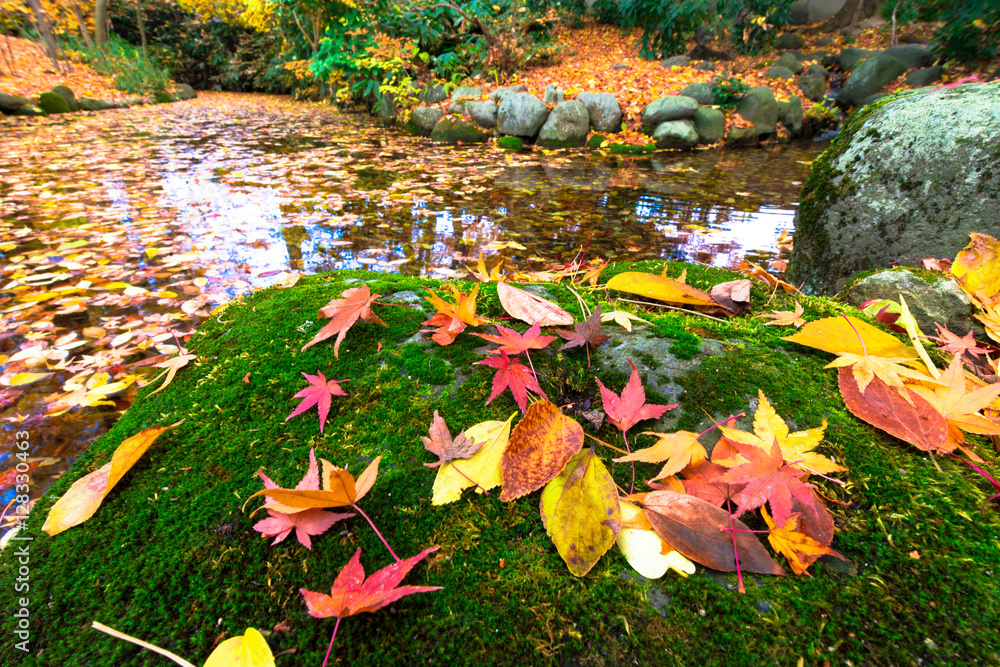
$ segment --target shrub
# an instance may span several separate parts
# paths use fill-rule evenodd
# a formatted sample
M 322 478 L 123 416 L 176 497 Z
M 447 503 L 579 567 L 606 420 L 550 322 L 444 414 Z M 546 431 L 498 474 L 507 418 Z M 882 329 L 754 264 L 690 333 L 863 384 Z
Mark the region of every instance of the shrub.
M 771 45 L 779 29 L 788 24 L 790 19 L 790 6 L 794 0 L 719 0 L 717 6 L 725 29 L 729 35 L 729 41 L 738 52 L 745 54 L 755 54 Z
M 100 73 L 113 78 L 116 89 L 132 94 L 140 94 L 165 90 L 170 82 L 170 72 L 160 65 L 154 57 L 146 57 L 141 50 L 112 34 L 107 44 L 98 47 L 78 49 L 78 55 L 83 61 L 88 63 Z
M 738 105 L 741 98 L 749 92 L 749 88 L 739 76 L 723 72 L 712 79 L 712 91 L 717 104 L 723 109 L 730 108 L 734 108 Z
M 1000 52 L 1000 3 L 995 0 L 956 0 L 950 1 L 938 0 L 937 19 L 944 23 L 933 39 L 933 47 L 944 60 L 954 60 L 969 62 L 996 57 Z
M 650 59 L 658 59 L 682 53 L 686 50 L 686 42 L 698 26 L 706 22 L 711 14 L 710 6 L 708 0 L 682 0 L 675 2 L 664 2 L 660 0 L 621 0 L 619 11 L 619 24 L 627 28 L 638 27 L 644 29 L 640 44 L 640 56 Z

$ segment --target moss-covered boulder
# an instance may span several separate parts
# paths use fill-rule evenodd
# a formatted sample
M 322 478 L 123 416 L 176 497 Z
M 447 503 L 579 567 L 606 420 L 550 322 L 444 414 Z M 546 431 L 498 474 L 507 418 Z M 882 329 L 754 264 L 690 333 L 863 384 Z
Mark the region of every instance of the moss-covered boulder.
M 0 93 L 0 112 L 9 114 L 13 114 L 24 105 L 30 104 L 30 100 L 21 96 L 4 93 Z
M 115 108 L 115 103 L 109 100 L 97 99 L 84 96 L 80 98 L 81 109 L 85 111 L 101 111 Z
M 155 91 L 148 96 L 148 100 L 150 104 L 165 104 L 179 101 L 172 94 L 166 91 Z
M 852 72 L 848 80 L 841 89 L 835 100 L 837 105 L 844 108 L 858 106 L 869 96 L 877 93 L 885 86 L 905 71 L 906 67 L 902 62 L 891 56 L 884 54 L 877 54 L 861 62 Z
M 32 104 L 25 104 L 14 112 L 14 115 L 40 117 L 46 115 L 46 112 L 39 106 Z
M 431 133 L 430 138 L 434 141 L 454 144 L 483 143 L 489 138 L 488 134 L 473 121 L 457 116 L 447 115 L 439 119 Z
M 46 114 L 69 113 L 70 109 L 69 105 L 63 97 L 53 92 L 45 92 L 40 94 L 38 105 Z
M 339 523 L 304 548 L 292 537 L 276 545 L 253 530 L 261 500 L 247 498 L 263 488 L 258 471 L 287 486 L 304 474 L 310 450 L 357 475 L 375 456 L 383 456 L 378 480 L 359 504 L 402 558 L 439 546 L 403 583 L 444 587 L 440 591 L 401 599 L 380 612 L 343 619 L 333 651 L 340 664 L 559 665 L 687 664 L 712 665 L 795 664 L 803 655 L 840 664 L 994 664 L 1000 644 L 999 511 L 978 512 L 990 486 L 962 463 L 927 455 L 855 419 L 837 394 L 836 371 L 823 369 L 832 356 L 780 340 L 794 329 L 769 326 L 752 315 L 723 321 L 675 311 L 643 311 L 631 335 L 608 323 L 601 330 L 613 339 L 591 352 L 554 349 L 531 352 L 542 390 L 568 412 L 592 410 L 600 401 L 594 377 L 620 392 L 630 371 L 626 358 L 639 365 L 651 404 L 681 403 L 668 423 L 643 422 L 628 433 L 632 447 L 652 444 L 643 426 L 699 432 L 733 414 L 753 414 L 759 389 L 796 431 L 829 424 L 819 451 L 846 467 L 843 487 L 813 475 L 837 522 L 833 545 L 847 560 L 824 558 L 811 567 L 812 577 L 744 576 L 746 595 L 736 591 L 736 575 L 703 570 L 649 581 L 636 574 L 615 547 L 584 577 L 571 576 L 542 525 L 537 492 L 509 503 L 467 491 L 457 503 L 431 506 L 434 471 L 421 441 L 437 409 L 454 433 L 484 420 L 505 420 L 518 409 L 506 392 L 488 404 L 494 372 L 481 364 L 483 341 L 466 333 L 444 348 L 415 333 L 430 313 L 424 308 L 373 306 L 387 327 L 360 321 L 349 331 L 336 359 L 331 340 L 301 351 L 321 326 L 316 311 L 348 288 L 366 285 L 384 301 L 406 306 L 442 284 L 420 278 L 360 272 L 305 277 L 292 289 L 268 289 L 239 299 L 205 323 L 186 345 L 199 358 L 180 370 L 170 386 L 153 396 L 151 387 L 34 507 L 23 544 L 30 545 L 30 653 L 14 648 L 17 619 L 4 613 L 0 665 L 141 665 L 154 659 L 138 647 L 88 629 L 95 619 L 202 664 L 218 638 L 260 627 L 276 654 L 278 665 L 320 665 L 336 620 L 310 618 L 299 590 L 325 591 L 358 548 L 368 574 L 394 561 L 361 515 Z M 119 443 L 147 427 L 186 421 L 163 435 L 105 499 L 93 518 L 51 538 L 38 530 L 55 499 L 84 474 L 104 466 Z M 313 411 L 286 421 L 306 384 L 301 374 L 318 372 L 344 383 L 347 396 L 335 397 L 322 434 Z M 735 276 L 722 270 L 688 265 L 687 282 L 702 290 Z M 755 285 L 750 298 L 756 308 L 791 309 L 794 299 Z M 547 284 L 542 292 L 582 319 L 581 307 L 570 285 Z M 827 299 L 798 297 L 808 319 L 837 315 L 843 307 Z M 478 315 L 504 317 L 493 283 L 482 283 Z M 626 448 L 618 429 L 581 420 L 585 432 L 617 448 Z M 631 467 L 610 462 L 617 453 L 600 445 L 598 451 L 619 486 L 629 487 Z M 6 554 L 0 561 L 0 587 L 15 592 L 18 563 Z M 604 277 L 632 269 L 659 273 L 661 263 L 609 266 Z M 590 307 L 612 308 L 602 292 L 576 290 Z M 659 470 L 659 465 L 637 464 L 639 487 Z M 991 466 L 992 447 L 974 445 Z M 752 417 L 742 417 L 737 426 L 750 430 Z
M 775 132 L 777 123 L 780 118 L 778 104 L 773 92 L 768 86 L 758 86 L 750 91 L 740 99 L 737 109 L 738 114 L 745 120 L 753 124 L 757 134 L 769 134 Z
M 410 119 L 405 128 L 413 134 L 429 137 L 438 121 L 440 120 L 444 113 L 440 108 L 434 107 L 418 107 L 412 110 Z
M 52 88 L 51 92 L 61 96 L 66 101 L 70 111 L 75 112 L 81 110 L 81 106 L 75 94 L 68 86 L 63 85 L 59 85 Z
M 833 291 L 854 272 L 889 266 L 903 258 L 952 257 L 968 243 L 968 233 L 974 231 L 997 236 L 1000 232 L 1000 87 L 989 84 L 968 84 L 953 89 L 911 91 L 890 96 L 853 114 L 831 146 L 814 161 L 795 218 L 795 244 L 789 267 L 790 280 L 814 291 Z
M 587 107 L 579 101 L 561 101 L 553 108 L 539 132 L 537 142 L 539 146 L 552 148 L 579 147 L 584 145 L 590 130 L 590 119 Z

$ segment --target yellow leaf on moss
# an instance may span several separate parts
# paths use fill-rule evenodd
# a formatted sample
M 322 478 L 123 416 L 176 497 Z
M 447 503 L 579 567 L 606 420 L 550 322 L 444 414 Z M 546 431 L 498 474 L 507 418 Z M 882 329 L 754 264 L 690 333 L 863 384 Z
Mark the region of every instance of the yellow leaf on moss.
M 211 654 L 203 667 L 275 667 L 274 657 L 266 641 L 259 631 L 248 627 L 244 635 L 230 638 L 220 643 Z
M 498 486 L 502 483 L 501 461 L 508 442 L 512 420 L 516 412 L 506 422 L 486 421 L 475 425 L 464 431 L 466 437 L 474 441 L 483 443 L 478 451 L 468 459 L 459 461 L 460 469 L 455 469 L 455 460 L 439 467 L 433 486 L 432 505 L 442 505 L 459 500 L 464 489 L 474 486 L 468 479 L 474 480 L 482 489 L 489 490 Z
M 651 579 L 661 578 L 670 568 L 685 577 L 695 572 L 695 564 L 677 551 L 672 549 L 651 527 L 642 510 L 630 502 L 620 501 L 623 526 L 616 540 L 617 545 L 633 568 L 644 577 Z M 645 522 L 646 528 L 631 527 Z
M 967 294 L 974 297 L 978 291 L 984 292 L 987 298 L 996 295 L 1000 290 L 1000 241 L 990 236 L 973 232 L 970 236 L 970 243 L 958 253 L 951 267 L 951 272 Z
M 711 298 L 708 294 L 686 284 L 663 275 L 635 272 L 625 272 L 612 277 L 607 284 L 608 288 L 631 293 L 671 303 L 719 307 L 718 303 Z
M 891 358 L 917 358 L 916 350 L 892 336 L 856 318 L 848 316 L 825 318 L 808 322 L 799 332 L 781 339 L 836 354 L 846 353 Z
M 592 448 L 574 455 L 567 463 L 563 471 L 547 484 L 541 494 L 541 515 L 547 532 L 573 575 L 584 576 L 613 545 L 621 529 L 622 519 L 616 483 Z

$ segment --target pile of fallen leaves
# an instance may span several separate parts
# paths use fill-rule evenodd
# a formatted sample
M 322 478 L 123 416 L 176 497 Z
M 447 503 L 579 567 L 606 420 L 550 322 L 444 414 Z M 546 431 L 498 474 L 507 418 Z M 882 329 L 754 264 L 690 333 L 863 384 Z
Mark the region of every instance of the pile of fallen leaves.
M 84 96 L 99 99 L 112 100 L 123 99 L 127 95 L 115 88 L 112 80 L 98 73 L 86 64 L 72 59 L 60 60 L 60 66 L 66 71 L 62 73 L 55 71 L 53 64 L 40 44 L 27 39 L 8 37 L 0 46 L 7 54 L 12 55 L 14 67 L 11 72 L 8 56 L 0 60 L 0 92 L 37 100 L 39 95 L 59 85 L 65 85 L 71 88 L 78 98 Z

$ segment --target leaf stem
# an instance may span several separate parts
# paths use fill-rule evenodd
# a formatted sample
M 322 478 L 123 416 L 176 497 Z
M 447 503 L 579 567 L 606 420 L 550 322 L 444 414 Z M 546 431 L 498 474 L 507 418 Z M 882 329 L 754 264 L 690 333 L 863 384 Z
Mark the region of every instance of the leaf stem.
M 98 622 L 94 621 L 90 627 L 110 635 L 116 638 L 130 642 L 148 650 L 155 652 L 184 667 L 195 667 L 193 664 L 171 652 L 132 636 L 113 629 Z
M 329 657 L 331 653 L 334 641 L 342 618 L 338 616 L 336 621 L 334 630 L 332 634 L 331 639 L 322 667 L 326 667 Z
M 362 509 L 352 502 L 352 507 L 360 513 L 368 522 L 384 545 L 397 562 L 401 560 L 392 549 L 386 540 L 370 518 Z
M 635 473 L 635 461 L 633 460 L 629 463 L 631 463 L 631 468 L 632 478 L 630 484 L 630 488 L 629 495 L 632 495 L 634 491 Z M 631 450 L 627 440 L 627 436 L 625 431 L 623 431 L 623 439 L 625 443 L 627 451 L 630 456 Z
M 419 304 L 397 304 L 378 302 L 377 301 L 372 303 L 372 305 L 375 305 L 389 307 L 421 308 L 422 306 Z
M 454 461 L 449 461 L 449 462 L 455 470 L 457 472 L 464 478 L 476 487 L 480 489 L 485 495 L 489 495 L 487 490 L 472 479 L 455 465 Z
M 868 356 L 867 350 L 863 338 L 848 316 L 844 314 L 840 315 L 848 322 L 849 326 L 853 329 L 857 336 L 861 344 L 863 353 L 864 356 Z
M 600 444 L 604 446 L 626 455 L 630 453 L 607 443 L 585 432 L 584 435 L 590 438 Z
M 746 594 L 745 587 L 744 588 L 738 553 L 736 536 L 736 532 L 731 508 L 728 502 L 726 504 L 729 515 L 730 523 L 730 530 L 732 534 L 735 561 L 738 580 L 738 589 L 741 594 Z

